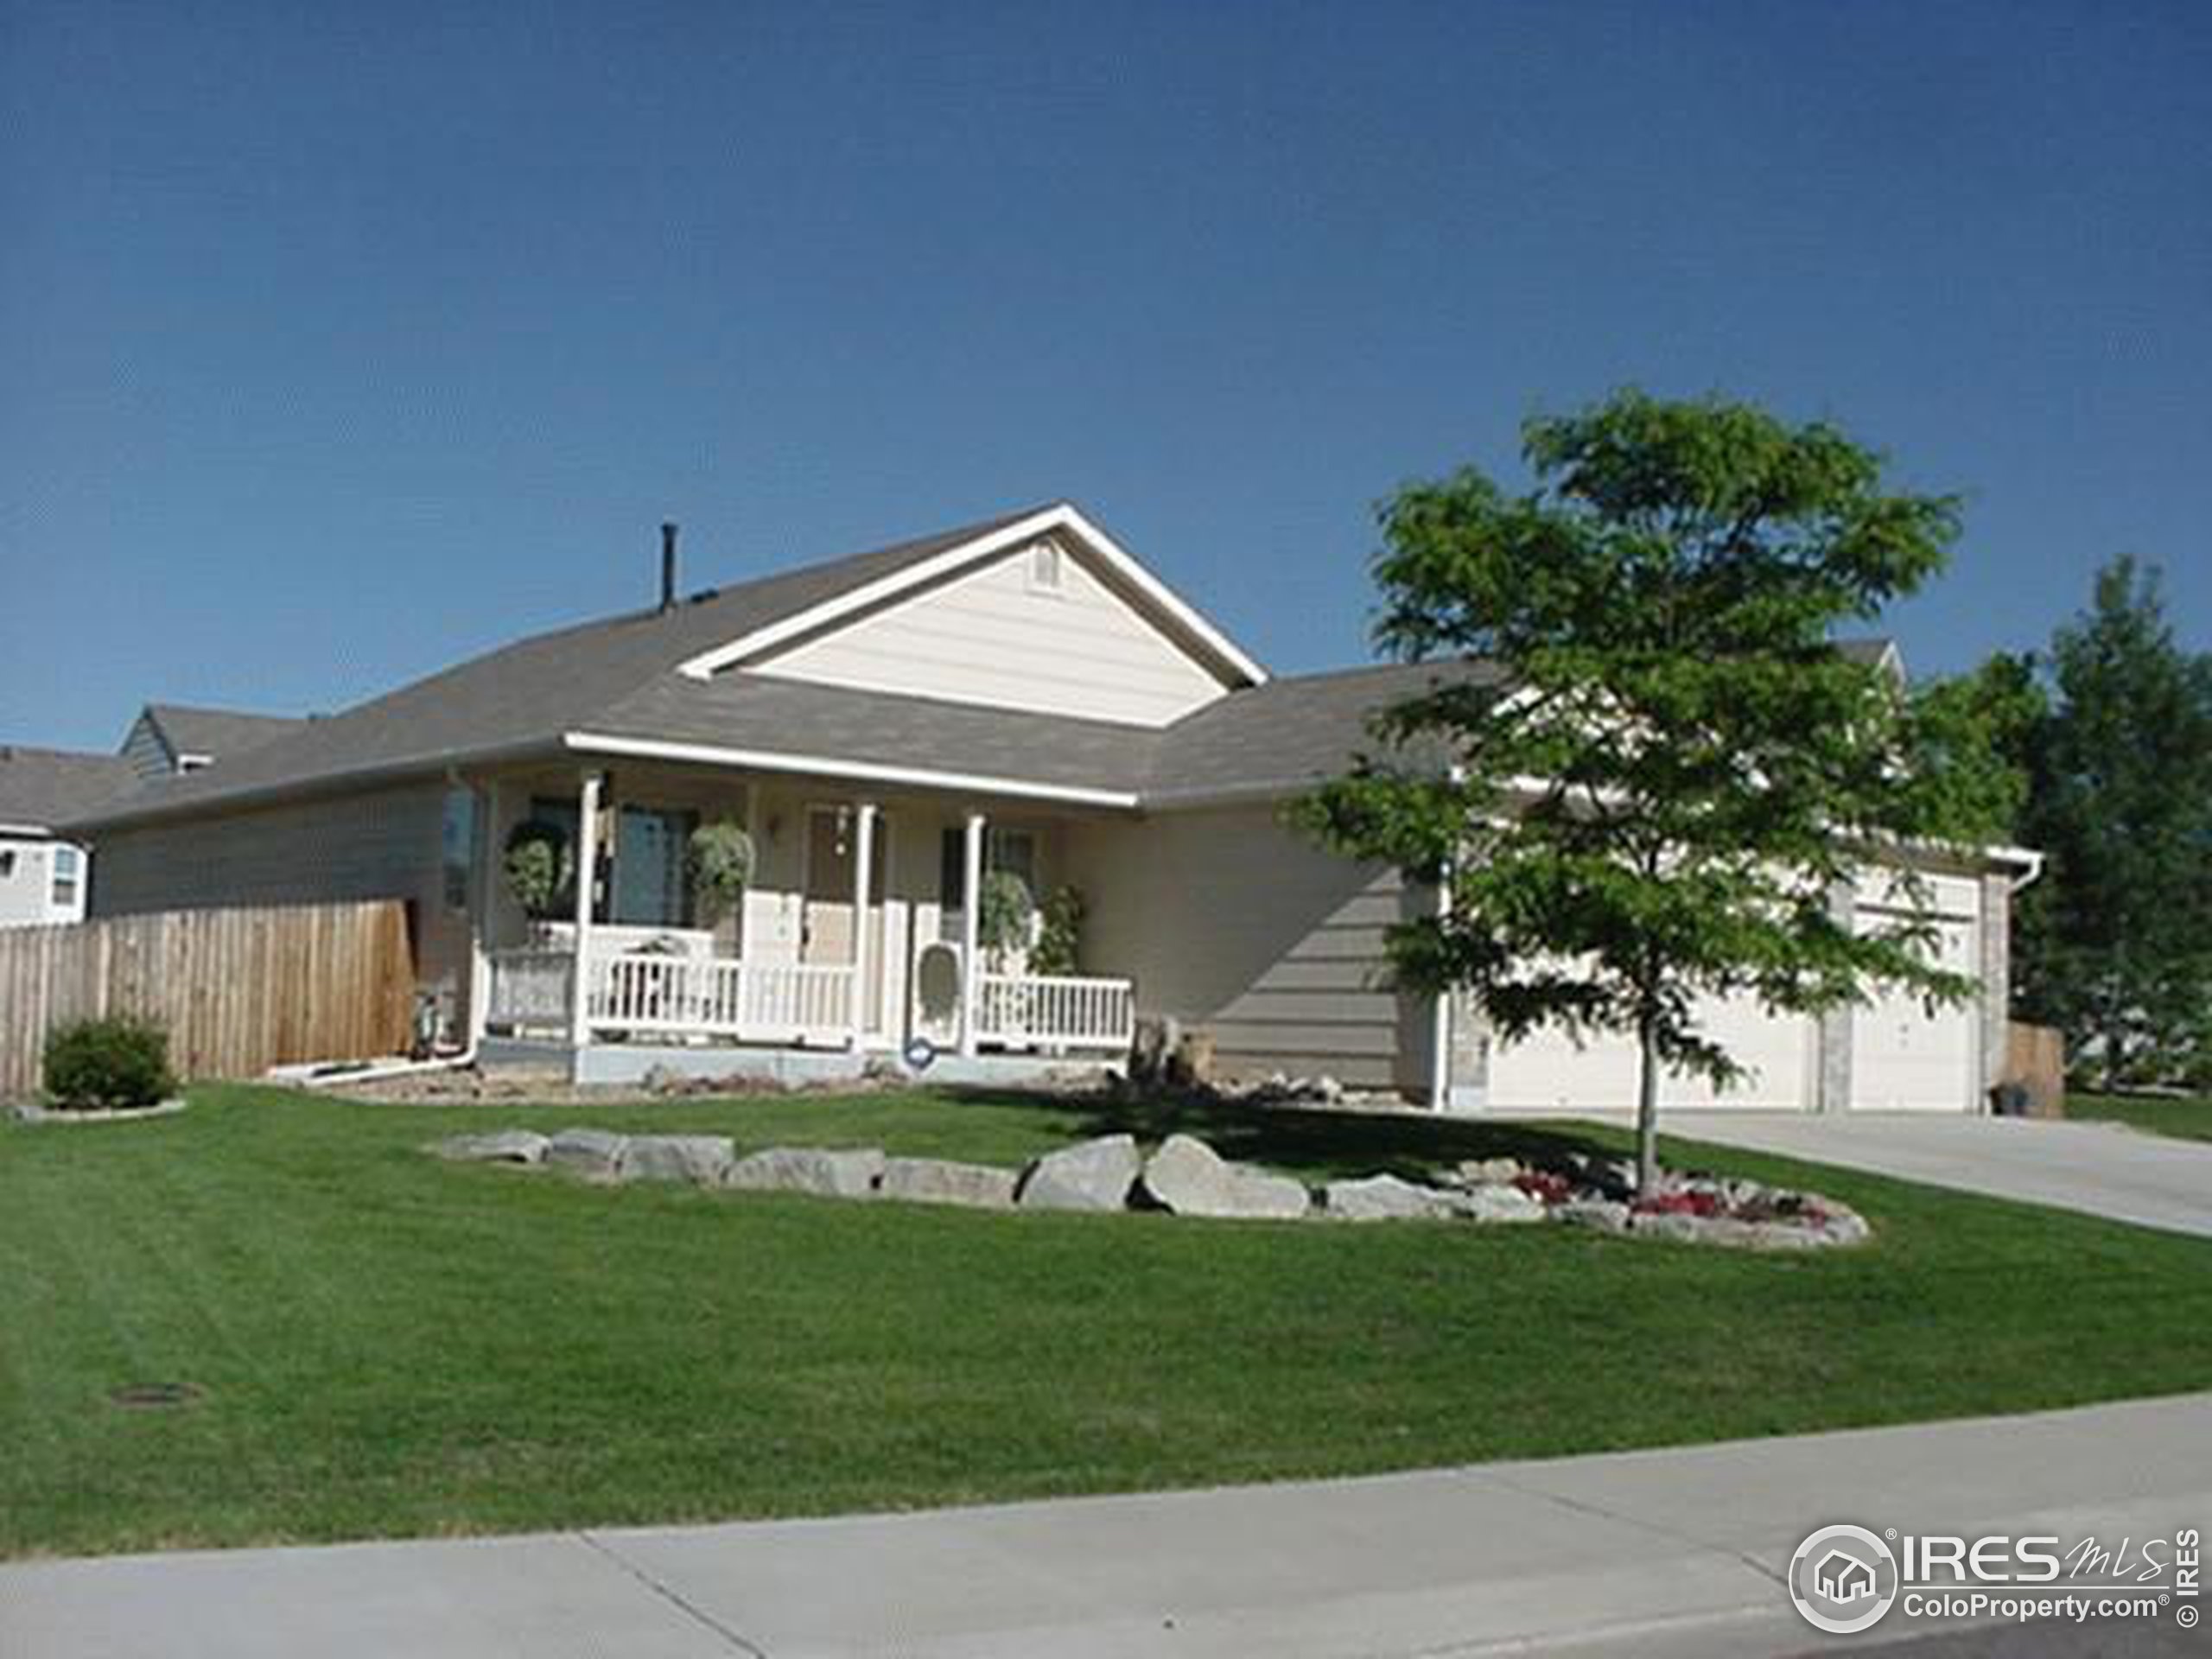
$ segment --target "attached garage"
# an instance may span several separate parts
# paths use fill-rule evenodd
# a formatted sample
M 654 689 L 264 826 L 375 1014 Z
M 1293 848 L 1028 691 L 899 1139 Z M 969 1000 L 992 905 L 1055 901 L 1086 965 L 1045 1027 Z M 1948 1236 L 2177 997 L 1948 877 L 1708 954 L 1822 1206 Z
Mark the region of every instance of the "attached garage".
M 1713 1001 L 1705 1009 L 1704 1027 L 1749 1074 L 1725 1093 L 1701 1078 L 1669 1075 L 1662 1081 L 1662 1106 L 1810 1110 L 1815 1085 L 1817 1041 L 1815 1023 L 1805 1018 L 1770 1014 L 1751 997 Z M 1494 1046 L 1489 1055 L 1485 1109 L 1524 1110 L 1634 1108 L 1637 1098 L 1639 1056 L 1636 1043 L 1624 1037 L 1599 1037 L 1580 1046 L 1556 1030 L 1546 1030 L 1519 1043 Z
M 1961 1112 L 1980 1105 L 1981 1011 L 1976 1002 L 1929 1008 L 1913 995 L 1887 993 L 1853 1014 L 1850 1103 L 1853 1110 Z M 1925 878 L 1929 916 L 1938 928 L 1932 955 L 1942 969 L 1970 976 L 1981 972 L 1982 885 L 1972 877 L 1935 875 Z M 1905 896 L 1878 875 L 1861 883 L 1856 919 L 1861 931 L 1871 931 L 1911 918 Z

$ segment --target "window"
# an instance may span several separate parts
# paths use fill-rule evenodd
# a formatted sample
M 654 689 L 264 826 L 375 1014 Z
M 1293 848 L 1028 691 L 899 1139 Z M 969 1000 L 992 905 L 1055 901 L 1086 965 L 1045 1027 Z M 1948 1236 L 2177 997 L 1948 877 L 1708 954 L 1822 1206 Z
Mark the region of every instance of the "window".
M 693 909 L 688 843 L 697 820 L 696 813 L 625 805 L 618 811 L 610 921 L 619 925 L 675 927 L 691 926 Z
M 51 899 L 55 908 L 73 912 L 79 907 L 81 893 L 82 859 L 79 849 L 58 844 L 53 852 Z
M 472 883 L 472 872 L 477 861 L 479 829 L 476 795 L 471 789 L 449 789 L 444 798 L 442 832 L 442 878 L 444 904 L 448 910 L 459 912 L 467 910 Z
M 988 829 L 984 863 L 985 871 L 1005 870 L 1020 877 L 1033 896 L 1037 891 L 1037 851 L 1035 833 L 1030 830 Z M 948 912 L 960 910 L 965 903 L 964 869 L 964 829 L 948 829 L 942 834 L 940 853 L 940 882 L 941 908 Z
M 14 848 L 0 849 L 0 880 L 11 879 L 16 872 L 17 861 L 17 852 Z
M 1037 543 L 1030 550 L 1028 564 L 1028 586 L 1033 591 L 1058 593 L 1063 586 L 1063 552 L 1058 543 L 1046 540 Z

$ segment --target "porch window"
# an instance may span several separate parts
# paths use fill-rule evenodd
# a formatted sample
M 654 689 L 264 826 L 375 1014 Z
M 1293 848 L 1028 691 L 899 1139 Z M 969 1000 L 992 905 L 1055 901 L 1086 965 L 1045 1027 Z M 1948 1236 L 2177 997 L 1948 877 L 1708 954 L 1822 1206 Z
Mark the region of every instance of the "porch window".
M 1020 876 L 1033 895 L 1037 893 L 1037 847 L 1035 832 L 1027 830 L 988 828 L 984 861 L 985 872 L 1005 870 Z M 950 912 L 960 911 L 965 904 L 963 830 L 950 828 L 942 833 L 940 846 L 940 892 L 942 910 Z
M 618 925 L 688 928 L 692 924 L 693 905 L 688 854 L 690 837 L 698 820 L 696 812 L 625 805 L 617 815 L 611 920 Z
M 449 911 L 462 912 L 467 908 L 472 872 L 477 861 L 479 830 L 476 794 L 472 789 L 449 789 L 445 795 L 442 826 L 442 885 L 445 906 Z

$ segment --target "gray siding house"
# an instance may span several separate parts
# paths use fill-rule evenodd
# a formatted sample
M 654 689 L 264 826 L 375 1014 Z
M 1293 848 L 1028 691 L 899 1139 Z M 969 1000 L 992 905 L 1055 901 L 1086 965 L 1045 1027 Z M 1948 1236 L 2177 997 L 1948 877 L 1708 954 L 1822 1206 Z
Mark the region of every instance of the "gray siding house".
M 1276 678 L 1074 506 L 1063 502 L 679 600 L 670 550 L 659 607 L 524 639 L 337 715 L 292 724 L 207 769 L 168 772 L 77 821 L 99 850 L 93 912 L 390 896 L 410 902 L 422 973 L 461 1046 L 556 1045 L 583 1077 L 631 1077 L 657 1064 L 715 1074 L 933 1052 L 1039 1061 L 1118 1056 L 1146 1015 L 1207 1031 L 1225 1072 L 1331 1074 L 1350 1086 L 1464 1109 L 1626 1105 L 1634 1096 L 1627 1045 L 1493 1044 L 1473 1012 L 1397 993 L 1383 971 L 1384 930 L 1434 897 L 1315 848 L 1280 823 L 1282 804 L 1348 763 L 1374 710 L 1439 675 L 1487 676 L 1483 664 L 1376 667 Z M 2031 861 L 2005 853 L 1932 872 L 1947 951 L 1984 971 L 1984 1007 L 1930 1014 L 1912 1003 L 1811 1022 L 1737 1004 L 1708 1010 L 1716 1033 L 1752 1058 L 1756 1077 L 1730 1103 L 1799 1109 L 1979 1109 L 2001 1052 L 2010 892 Z M 1071 886 L 1088 911 L 1077 974 L 1033 973 L 1024 953 L 982 950 L 976 895 L 991 870 L 1016 872 L 1037 895 Z M 748 831 L 757 863 L 742 900 L 716 914 L 696 901 L 684 852 L 696 827 L 720 821 Z M 547 913 L 524 915 L 500 876 L 505 849 L 525 821 L 555 835 L 571 876 Z M 1874 917 L 1892 899 L 1876 869 L 1854 902 Z

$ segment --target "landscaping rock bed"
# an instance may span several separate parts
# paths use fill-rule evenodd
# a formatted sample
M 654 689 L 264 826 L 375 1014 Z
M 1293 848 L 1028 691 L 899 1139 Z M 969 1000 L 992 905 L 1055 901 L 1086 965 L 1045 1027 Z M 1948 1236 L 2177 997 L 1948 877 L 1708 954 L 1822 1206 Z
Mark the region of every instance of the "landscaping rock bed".
M 1198 1137 L 1173 1134 L 1147 1156 L 1128 1134 L 1099 1136 L 1040 1156 L 1021 1171 L 929 1158 L 888 1157 L 879 1148 L 771 1147 L 740 1157 L 728 1137 L 622 1134 L 577 1127 L 549 1137 L 520 1128 L 463 1135 L 436 1142 L 429 1150 L 444 1159 L 562 1169 L 598 1182 L 667 1181 L 735 1190 L 796 1192 L 849 1199 L 882 1198 L 995 1210 L 1040 1210 L 1106 1213 L 1140 1210 L 1212 1218 L 1462 1221 L 1486 1226 L 1550 1222 L 1615 1234 L 1739 1248 L 1790 1250 L 1855 1245 L 1871 1236 L 1867 1223 L 1847 1205 L 1820 1195 L 1696 1173 L 1663 1172 L 1650 1195 L 1635 1194 L 1630 1165 L 1577 1154 L 1551 1166 L 1508 1158 L 1466 1160 L 1433 1185 L 1388 1173 L 1325 1183 L 1316 1195 L 1295 1179 L 1225 1160 Z
M 188 1103 L 183 1098 L 169 1098 L 148 1106 L 110 1109 L 81 1109 L 53 1107 L 34 1103 L 20 1103 L 10 1109 L 16 1122 L 37 1125 L 110 1123 L 137 1121 L 174 1116 L 186 1110 Z

